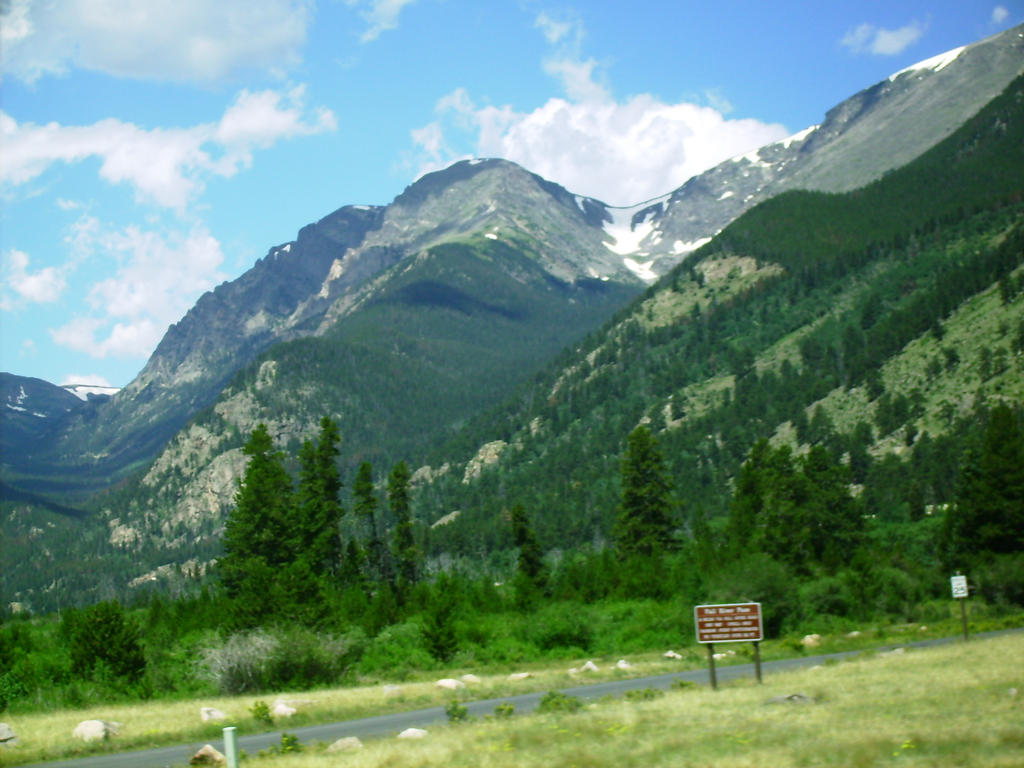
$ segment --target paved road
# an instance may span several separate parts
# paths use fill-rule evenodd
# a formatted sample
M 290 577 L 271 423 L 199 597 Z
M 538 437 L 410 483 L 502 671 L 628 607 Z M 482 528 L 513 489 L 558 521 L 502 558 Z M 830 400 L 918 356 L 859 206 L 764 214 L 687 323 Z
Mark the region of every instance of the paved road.
M 409 727 L 427 728 L 448 722 L 443 706 L 412 711 L 285 730 L 296 735 L 302 743 L 317 741 L 329 743 L 343 737 L 356 736 L 363 738 L 394 735 Z M 168 768 L 187 765 L 189 759 L 205 742 L 139 751 L 116 753 L 38 764 L 39 768 Z M 596 699 L 608 695 L 619 697 L 629 691 L 649 688 L 668 689 L 676 679 L 705 684 L 710 682 L 707 668 L 633 679 L 618 680 L 577 686 L 561 689 L 564 693 L 586 699 Z M 492 714 L 497 705 L 505 701 L 514 705 L 516 713 L 530 712 L 536 708 L 544 693 L 528 693 L 515 696 L 465 702 L 470 715 L 476 717 Z M 762 662 L 762 673 L 766 674 L 823 663 L 831 659 L 837 660 L 857 655 L 861 650 Z M 281 742 L 282 730 L 266 733 L 237 737 L 238 748 L 252 754 Z M 718 683 L 754 675 L 754 665 L 750 663 L 716 667 Z M 959 637 L 926 640 L 880 647 L 874 650 L 885 651 L 900 647 L 919 647 L 945 644 L 958 641 Z M 1024 631 L 1024 628 L 978 634 L 987 637 Z M 223 743 L 215 740 L 212 744 L 223 753 Z

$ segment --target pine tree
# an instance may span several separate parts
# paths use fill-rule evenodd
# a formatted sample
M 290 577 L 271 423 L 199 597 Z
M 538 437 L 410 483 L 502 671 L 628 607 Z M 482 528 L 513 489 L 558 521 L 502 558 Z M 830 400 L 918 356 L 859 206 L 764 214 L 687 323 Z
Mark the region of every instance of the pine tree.
M 543 553 L 523 506 L 516 504 L 510 511 L 510 521 L 515 544 L 518 549 L 518 560 L 515 578 L 516 601 L 520 608 L 528 608 L 532 606 L 545 586 L 547 579 L 546 571 L 543 561 Z
M 617 548 L 622 556 L 651 556 L 663 552 L 672 542 L 673 527 L 671 485 L 666 468 L 655 439 L 646 426 L 640 425 L 629 436 L 621 470 L 622 495 L 614 530 L 614 536 Z
M 367 571 L 372 580 L 387 579 L 390 568 L 377 527 L 377 513 L 379 504 L 374 488 L 371 463 L 363 461 L 359 467 L 352 486 L 353 498 L 353 512 L 366 531 L 366 542 L 365 551 Z
M 276 571 L 293 560 L 291 523 L 293 511 L 293 495 L 292 480 L 283 465 L 283 455 L 274 449 L 272 440 L 265 424 L 259 424 L 243 448 L 243 452 L 249 460 L 235 496 L 235 507 L 226 521 L 223 543 L 224 553 L 218 564 L 223 585 L 232 607 L 232 624 L 242 627 L 254 626 L 273 614 L 275 606 L 269 597 L 273 592 Z
M 410 472 L 405 462 L 401 461 L 393 467 L 388 480 L 387 493 L 390 510 L 395 519 L 393 546 L 393 557 L 396 564 L 398 594 L 400 600 L 404 599 L 405 593 L 418 579 L 420 553 L 416 547 L 410 505 Z
M 305 441 L 299 455 L 300 468 L 295 525 L 293 536 L 296 557 L 305 560 L 314 576 L 334 574 L 340 565 L 342 546 L 338 527 L 344 512 L 338 497 L 342 484 L 337 466 L 340 437 L 337 424 L 325 415 L 320 422 L 321 430 L 317 442 Z

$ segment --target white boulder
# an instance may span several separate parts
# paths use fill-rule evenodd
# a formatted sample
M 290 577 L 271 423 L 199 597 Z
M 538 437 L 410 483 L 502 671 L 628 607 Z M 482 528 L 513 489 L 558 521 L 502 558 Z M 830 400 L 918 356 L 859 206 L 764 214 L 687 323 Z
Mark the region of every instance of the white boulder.
M 528 672 L 519 672 L 517 673 L 512 673 L 506 678 L 510 681 L 518 681 L 526 679 L 532 677 L 532 674 Z
M 79 723 L 72 732 L 72 736 L 87 742 L 102 741 L 107 739 L 111 736 L 117 735 L 121 724 L 119 723 L 100 720 L 87 720 Z
M 275 701 L 270 713 L 276 717 L 291 717 L 297 713 L 297 709 L 282 700 Z
M 408 728 L 398 734 L 397 738 L 402 739 L 421 739 L 427 736 L 427 731 L 419 728 Z
M 591 660 L 589 660 L 582 666 L 581 670 L 584 671 L 596 672 L 600 670 L 595 663 Z
M 339 739 L 327 747 L 327 752 L 354 751 L 352 750 L 362 749 L 363 745 L 359 737 L 352 736 Z
M 222 711 L 213 707 L 202 707 L 200 711 L 201 720 L 205 722 L 210 721 L 221 721 L 227 719 L 227 715 Z
M 633 665 L 627 662 L 624 658 L 617 661 L 615 666 L 617 669 L 624 670 L 628 670 L 633 668 Z
M 0 722 L 0 746 L 5 747 L 12 747 L 17 745 L 18 741 L 14 732 L 7 723 Z
M 682 658 L 681 654 L 678 653 L 673 650 L 669 650 L 664 653 L 663 656 L 665 658 L 677 660 Z
M 458 690 L 466 687 L 462 681 L 450 678 L 447 678 L 436 681 L 435 685 L 436 687 L 447 690 Z
M 806 635 L 801 641 L 802 646 L 807 649 L 820 647 L 821 643 L 821 638 L 820 634 L 815 633 Z
M 461 681 L 467 684 L 478 684 L 482 681 L 479 677 L 473 674 L 465 674 L 460 677 Z

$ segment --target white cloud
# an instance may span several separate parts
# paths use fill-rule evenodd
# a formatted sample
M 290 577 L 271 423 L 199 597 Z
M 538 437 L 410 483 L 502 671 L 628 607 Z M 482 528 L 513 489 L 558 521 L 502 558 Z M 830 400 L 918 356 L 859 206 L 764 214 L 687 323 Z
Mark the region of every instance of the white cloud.
M 10 289 L 22 300 L 32 303 L 52 303 L 60 298 L 66 287 L 66 277 L 63 270 L 53 267 L 45 267 L 34 272 L 29 269 L 30 257 L 20 250 L 11 250 L 5 254 L 4 265 L 5 280 Z M 9 310 L 15 308 L 15 301 L 5 295 L 2 300 L 4 309 Z
M 477 106 L 463 88 L 441 97 L 436 106 L 437 119 L 411 134 L 418 151 L 418 172 L 423 173 L 440 168 L 466 155 L 495 156 L 509 159 L 580 194 L 596 197 L 610 204 L 631 205 L 675 189 L 689 178 L 727 159 L 791 134 L 784 126 L 750 119 L 727 120 L 719 109 L 688 103 L 667 103 L 648 93 L 617 101 L 606 86 L 596 81 L 601 72 L 596 61 L 579 56 L 578 44 L 583 32 L 576 21 L 550 31 L 553 22 L 542 14 L 537 24 L 549 39 L 565 44 L 542 63 L 546 71 L 558 80 L 568 98 L 552 98 L 531 112 L 518 112 L 509 107 Z M 725 103 L 725 97 L 718 94 L 719 104 Z
M 177 0 L 168 3 L 145 0 L 10 0 L 4 4 L 2 71 L 30 83 L 45 75 L 61 75 L 74 66 L 126 78 L 210 82 L 226 79 L 248 69 L 283 72 L 300 62 L 300 53 L 312 15 L 312 0 L 216 0 Z
M 548 42 L 554 44 L 560 41 L 574 29 L 574 21 L 557 21 L 544 12 L 541 12 L 536 19 L 535 26 L 541 30 Z
M 366 20 L 369 25 L 366 31 L 360 37 L 361 42 L 370 42 L 377 39 L 383 32 L 397 28 L 399 15 L 405 6 L 411 4 L 415 0 L 346 0 L 347 4 L 360 9 L 360 15 Z
M 1008 9 L 1002 5 L 998 5 L 993 8 L 991 15 L 991 20 L 994 25 L 1001 25 L 1006 22 L 1010 14 Z
M 921 38 L 926 30 L 927 24 L 915 20 L 900 28 L 892 30 L 878 27 L 868 23 L 864 23 L 849 31 L 839 43 L 856 54 L 865 53 L 889 56 L 899 54 Z
M 133 226 L 120 231 L 103 231 L 93 218 L 74 235 L 74 248 L 80 251 L 91 250 L 93 259 L 110 259 L 118 265 L 114 274 L 93 284 L 87 294 L 90 315 L 77 317 L 50 333 L 55 343 L 98 358 L 113 357 L 146 357 L 152 352 L 170 324 L 178 320 L 201 294 L 227 278 L 220 270 L 223 256 L 220 244 L 203 226 L 198 225 L 188 232 L 172 231 L 145 231 Z
M 241 92 L 217 124 L 202 124 L 187 128 L 164 128 L 146 129 L 111 118 L 86 126 L 20 124 L 0 110 L 0 185 L 16 186 L 36 178 L 54 163 L 75 163 L 91 157 L 101 158 L 100 176 L 111 183 L 129 183 L 139 199 L 182 211 L 212 176 L 230 177 L 251 163 L 253 149 L 270 147 L 275 141 L 336 129 L 334 114 L 322 107 L 308 114 L 304 106 L 304 88 L 300 86 L 287 91 Z

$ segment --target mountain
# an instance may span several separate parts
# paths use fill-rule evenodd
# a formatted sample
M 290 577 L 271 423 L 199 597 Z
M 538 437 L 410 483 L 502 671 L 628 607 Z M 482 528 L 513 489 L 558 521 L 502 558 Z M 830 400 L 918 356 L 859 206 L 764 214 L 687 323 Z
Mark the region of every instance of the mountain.
M 301 230 L 296 240 L 275 247 L 246 274 L 206 295 L 167 334 L 138 378 L 104 405 L 73 415 L 44 440 L 25 442 L 17 473 L 4 466 L 5 500 L 24 501 L 28 492 L 75 500 L 104 489 L 88 503 L 100 513 L 83 522 L 76 537 L 25 505 L 13 508 L 4 534 L 17 543 L 17 566 L 4 572 L 5 588 L 32 602 L 103 593 L 144 582 L 176 562 L 198 570 L 218 554 L 220 530 L 244 463 L 239 447 L 256 423 L 268 423 L 277 445 L 293 456 L 325 413 L 341 424 L 345 473 L 367 459 L 381 472 L 400 458 L 418 466 L 419 516 L 428 522 L 462 509 L 461 523 L 438 532 L 436 547 L 502 546 L 495 518 L 514 487 L 531 508 L 547 510 L 540 528 L 549 544 L 602 540 L 615 502 L 617 457 L 625 434 L 642 419 L 665 427 L 680 482 L 722 500 L 754 434 L 800 427 L 803 409 L 826 397 L 833 372 L 804 380 L 794 373 L 819 349 L 835 349 L 833 309 L 877 301 L 889 318 L 956 259 L 921 247 L 937 221 L 984 257 L 1013 229 L 1019 166 L 993 155 L 993 146 L 1012 157 L 1020 149 L 975 126 L 977 153 L 958 131 L 940 143 L 943 161 L 928 160 L 923 167 L 942 183 L 920 184 L 920 171 L 884 173 L 939 139 L 935 131 L 920 131 L 917 152 L 883 134 L 903 128 L 900 107 L 929 125 L 962 109 L 958 124 L 969 118 L 972 100 L 943 90 L 980 91 L 1022 65 L 1019 43 L 1003 35 L 882 83 L 831 111 L 820 129 L 711 170 L 658 203 L 623 211 L 569 192 L 505 160 L 469 160 L 421 178 L 385 207 L 348 206 Z M 766 370 L 799 394 L 786 411 L 725 433 L 708 418 L 739 419 L 720 402 L 758 401 L 737 382 L 770 389 Z M 852 179 L 861 165 L 882 180 L 846 195 L 788 191 L 738 215 L 758 201 L 744 191 L 756 162 L 767 192 L 834 173 Z M 847 387 L 879 373 L 885 363 L 857 350 L 844 370 Z M 704 238 L 678 223 L 716 216 L 722 236 L 703 249 L 691 248 Z M 84 552 L 103 558 L 105 587 L 74 563 Z M 635 304 L 626 304 L 671 264 L 679 264 Z M 900 351 L 888 340 L 873 346 L 891 356 Z M 766 160 L 791 150 L 797 153 L 787 162 Z M 958 290 L 973 283 L 957 271 Z M 878 273 L 879 297 L 868 290 Z
M 658 275 L 665 274 L 684 255 L 703 244 L 748 209 L 784 191 L 798 189 L 841 193 L 858 188 L 905 164 L 954 132 L 967 119 L 1000 93 L 1024 68 L 1024 25 L 918 63 L 858 93 L 829 110 L 820 125 L 811 126 L 787 139 L 728 160 L 693 178 L 665 197 L 616 212 L 620 230 L 636 243 L 631 257 Z
M 604 244 L 603 204 L 578 197 L 504 160 L 466 161 L 418 180 L 386 207 L 347 206 L 302 229 L 295 240 L 271 248 L 266 256 L 239 278 L 205 294 L 181 321 L 171 326 L 140 374 L 100 410 L 64 422 L 44 440 L 22 443 L 20 470 L 38 491 L 67 492 L 78 484 L 78 496 L 106 487 L 145 466 L 190 417 L 210 405 L 240 369 L 273 344 L 300 338 L 321 336 L 341 320 L 374 304 L 374 293 L 388 281 L 383 277 L 404 260 L 442 244 L 480 240 L 526 252 L 528 261 L 546 273 L 555 285 L 578 287 L 594 281 L 608 283 L 596 293 L 615 296 L 619 286 L 638 291 L 642 284 Z M 575 329 L 571 317 L 554 334 L 564 340 L 591 327 L 585 324 Z M 56 476 L 76 482 L 52 482 Z M 561 299 L 571 302 L 570 290 Z

